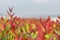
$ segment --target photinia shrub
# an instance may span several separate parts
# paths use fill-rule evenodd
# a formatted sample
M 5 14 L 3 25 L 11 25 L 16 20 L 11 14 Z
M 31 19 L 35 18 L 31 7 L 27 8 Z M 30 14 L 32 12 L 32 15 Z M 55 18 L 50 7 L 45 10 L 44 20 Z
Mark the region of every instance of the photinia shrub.
M 40 19 L 34 18 L 22 18 L 15 16 L 14 15 L 12 12 L 12 8 L 9 8 L 9 11 L 7 11 L 9 18 L 0 17 L 0 40 L 60 40 L 60 16 L 57 17 L 59 18 L 55 20 L 57 21 L 51 20 L 50 16 L 47 17 L 49 18 L 43 18 L 41 17 Z

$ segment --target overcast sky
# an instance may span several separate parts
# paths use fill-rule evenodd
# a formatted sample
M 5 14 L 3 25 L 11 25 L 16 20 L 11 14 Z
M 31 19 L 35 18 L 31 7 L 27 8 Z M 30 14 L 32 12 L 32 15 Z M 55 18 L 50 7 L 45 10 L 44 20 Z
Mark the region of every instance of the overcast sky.
M 22 17 L 36 17 L 45 16 L 43 15 L 47 16 L 51 15 L 49 16 L 54 15 L 52 16 L 56 15 L 54 16 L 60 15 L 60 0 L 0 0 L 0 14 L 6 14 L 6 12 L 8 9 L 8 7 L 13 6 L 13 10 L 15 14 L 16 15 Z

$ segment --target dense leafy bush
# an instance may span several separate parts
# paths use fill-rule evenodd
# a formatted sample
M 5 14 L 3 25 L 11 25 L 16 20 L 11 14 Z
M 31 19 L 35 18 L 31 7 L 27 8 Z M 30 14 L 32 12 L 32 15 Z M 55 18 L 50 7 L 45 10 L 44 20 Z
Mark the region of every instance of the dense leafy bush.
M 9 8 L 9 11 L 7 11 L 9 18 L 3 18 L 3 17 L 0 17 L 0 40 L 60 40 L 60 17 L 58 16 L 58 19 L 56 19 L 56 21 L 53 20 L 51 20 L 51 18 L 48 16 L 48 18 L 46 19 L 46 18 L 35 19 L 35 18 L 20 18 L 20 17 L 14 16 L 14 14 L 12 14 L 12 9 Z M 58 20 L 59 19 L 59 20 Z

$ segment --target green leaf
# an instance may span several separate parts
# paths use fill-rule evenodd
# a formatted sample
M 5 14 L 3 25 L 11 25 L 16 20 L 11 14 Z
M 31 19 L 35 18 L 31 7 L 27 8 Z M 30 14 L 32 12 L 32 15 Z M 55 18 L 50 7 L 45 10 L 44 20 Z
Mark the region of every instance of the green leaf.
M 45 36 L 46 40 L 50 40 L 48 39 L 53 35 L 51 34 L 46 34 Z
M 29 24 L 27 22 L 25 25 L 25 29 L 29 34 Z
M 9 26 L 8 24 L 5 29 L 7 31 L 11 28 L 10 24 Z
M 24 27 L 21 27 L 22 30 L 25 34 L 26 32 L 26 31 Z
M 35 33 L 32 32 L 31 35 L 34 40 L 37 36 L 39 34 L 37 32 Z
M 3 36 L 2 40 L 7 40 L 7 37 L 5 36 Z
M 19 36 L 21 32 L 20 28 L 17 33 Z
M 26 38 L 26 34 L 23 34 L 23 37 Z
M 14 36 L 12 32 L 10 31 L 8 34 L 8 36 L 9 40 L 14 40 Z

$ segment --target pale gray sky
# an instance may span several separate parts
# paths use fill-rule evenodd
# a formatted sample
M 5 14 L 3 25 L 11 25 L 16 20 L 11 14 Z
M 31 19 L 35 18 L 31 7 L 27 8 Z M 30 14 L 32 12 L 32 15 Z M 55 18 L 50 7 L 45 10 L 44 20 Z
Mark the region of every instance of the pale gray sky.
M 60 0 L 0 0 L 0 14 L 5 14 L 8 9 L 9 6 L 13 6 L 14 10 L 13 10 L 15 14 L 16 15 L 22 17 L 36 17 L 45 16 L 43 15 L 47 16 L 52 15 L 57 15 L 55 16 L 60 15 Z

